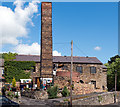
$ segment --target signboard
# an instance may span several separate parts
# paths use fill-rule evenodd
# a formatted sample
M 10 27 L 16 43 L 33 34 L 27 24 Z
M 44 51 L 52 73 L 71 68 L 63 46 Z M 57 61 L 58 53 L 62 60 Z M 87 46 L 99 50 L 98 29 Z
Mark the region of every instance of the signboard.
M 31 79 L 20 79 L 21 83 L 31 83 Z

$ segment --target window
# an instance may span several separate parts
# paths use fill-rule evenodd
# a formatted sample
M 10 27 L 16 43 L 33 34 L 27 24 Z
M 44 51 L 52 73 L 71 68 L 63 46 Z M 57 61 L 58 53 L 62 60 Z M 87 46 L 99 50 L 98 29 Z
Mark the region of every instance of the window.
M 96 67 L 90 67 L 90 73 L 92 73 L 92 74 L 96 73 Z
M 63 70 L 68 70 L 68 67 L 67 66 L 63 66 L 62 69 Z
M 96 81 L 91 81 L 91 84 L 93 84 L 95 89 L 96 89 Z
M 82 68 L 82 66 L 77 66 L 76 69 L 77 72 L 83 73 Z

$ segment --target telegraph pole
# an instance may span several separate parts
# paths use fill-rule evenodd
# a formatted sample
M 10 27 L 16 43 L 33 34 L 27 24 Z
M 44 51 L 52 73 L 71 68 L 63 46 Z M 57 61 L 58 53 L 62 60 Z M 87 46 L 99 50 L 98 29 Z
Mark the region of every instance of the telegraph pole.
M 117 86 L 117 70 L 115 70 L 115 104 L 116 102 L 116 97 L 117 95 L 116 96 L 117 92 L 116 94 Z
M 71 65 L 70 78 L 70 107 L 72 107 L 72 77 L 73 65 L 73 39 L 71 42 Z

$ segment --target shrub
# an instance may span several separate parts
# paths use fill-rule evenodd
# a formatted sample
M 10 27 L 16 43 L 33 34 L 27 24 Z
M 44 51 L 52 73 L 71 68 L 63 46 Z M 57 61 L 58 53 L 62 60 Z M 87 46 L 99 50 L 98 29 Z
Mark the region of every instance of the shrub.
M 14 77 L 12 81 L 12 86 L 15 87 L 16 87 L 16 81 Z
M 98 101 L 101 102 L 102 100 L 102 96 L 98 96 Z
M 63 97 L 65 97 L 69 96 L 70 93 L 69 92 L 66 86 L 64 86 L 64 88 L 62 92 L 61 93 Z
M 19 96 L 17 91 L 17 95 L 16 93 L 15 98 L 18 98 Z
M 52 86 L 54 87 L 49 87 L 47 91 L 48 95 L 48 99 L 49 98 L 53 99 L 51 98 L 57 98 L 58 88 L 57 86 Z
M 12 94 L 13 93 L 9 91 L 7 94 L 7 96 L 11 96 Z

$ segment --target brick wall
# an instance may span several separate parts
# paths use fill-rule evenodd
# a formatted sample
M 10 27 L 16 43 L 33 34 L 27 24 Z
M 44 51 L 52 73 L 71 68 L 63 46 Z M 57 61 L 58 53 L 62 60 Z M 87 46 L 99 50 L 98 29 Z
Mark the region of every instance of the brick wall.
M 42 2 L 41 5 L 41 63 L 40 76 L 46 78 L 51 78 L 52 76 L 53 67 L 52 60 L 53 60 L 52 55 L 52 3 L 50 2 Z

